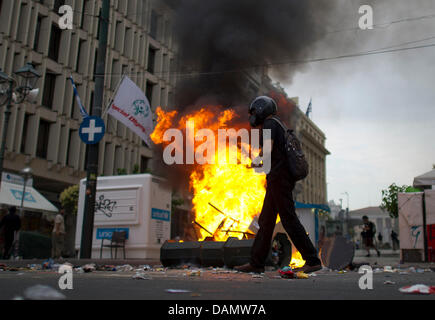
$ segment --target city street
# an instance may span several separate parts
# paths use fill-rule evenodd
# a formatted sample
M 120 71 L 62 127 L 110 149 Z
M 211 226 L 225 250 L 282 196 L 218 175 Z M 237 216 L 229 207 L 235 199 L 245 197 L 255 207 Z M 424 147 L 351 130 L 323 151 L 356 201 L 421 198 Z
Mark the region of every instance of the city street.
M 157 269 L 140 272 L 146 279 L 132 279 L 137 271 L 96 271 L 89 273 L 73 273 L 73 290 L 60 290 L 58 286 L 60 274 L 50 270 L 36 271 L 19 270 L 14 272 L 8 271 L 0 272 L 0 281 L 2 288 L 0 292 L 0 299 L 12 299 L 23 298 L 23 293 L 27 288 L 37 285 L 44 285 L 52 287 L 62 293 L 67 299 L 76 300 L 110 299 L 131 300 L 141 299 L 146 300 L 274 300 L 321 299 L 343 300 L 352 299 L 421 299 L 435 300 L 435 295 L 424 295 L 406 294 L 399 292 L 399 288 L 409 285 L 418 284 L 435 285 L 435 264 L 401 265 L 400 272 L 384 272 L 376 269 L 388 264 L 394 268 L 398 265 L 398 256 L 387 252 L 385 257 L 378 258 L 370 257 L 373 271 L 373 290 L 361 290 L 358 285 L 361 274 L 355 271 L 344 272 L 324 270 L 319 272 L 307 279 L 284 279 L 280 277 L 277 271 L 267 271 L 261 276 L 236 273 L 230 270 L 220 269 L 201 269 L 201 275 L 191 274 L 192 269 Z M 353 262 L 361 262 L 365 259 L 363 251 L 358 251 Z M 185 290 L 187 292 L 171 293 L 168 289 Z M 418 272 L 409 270 L 412 265 Z M 393 284 L 385 284 L 386 280 Z

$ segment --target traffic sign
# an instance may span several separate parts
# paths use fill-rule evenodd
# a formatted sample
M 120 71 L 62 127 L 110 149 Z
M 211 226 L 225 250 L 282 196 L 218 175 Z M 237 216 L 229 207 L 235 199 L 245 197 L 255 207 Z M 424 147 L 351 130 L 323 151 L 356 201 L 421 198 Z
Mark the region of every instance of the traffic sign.
M 101 141 L 104 136 L 105 132 L 105 125 L 103 120 L 99 117 L 92 116 L 90 117 L 85 117 L 80 127 L 79 132 L 80 139 L 86 144 L 95 144 Z

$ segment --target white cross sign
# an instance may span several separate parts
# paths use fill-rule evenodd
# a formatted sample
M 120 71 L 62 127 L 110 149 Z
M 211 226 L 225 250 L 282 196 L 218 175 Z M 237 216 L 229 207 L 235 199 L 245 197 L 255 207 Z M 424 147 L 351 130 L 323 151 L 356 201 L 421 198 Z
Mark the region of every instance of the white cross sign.
M 102 127 L 96 127 L 95 125 L 96 121 L 97 120 L 94 119 L 90 120 L 90 126 L 87 128 L 83 128 L 82 130 L 82 134 L 88 134 L 89 136 L 88 141 L 92 142 L 93 141 L 95 140 L 95 134 L 98 133 L 102 133 L 103 129 Z
M 104 122 L 101 118 L 97 117 L 89 117 L 85 118 L 80 128 L 80 137 L 83 142 L 87 144 L 95 144 L 99 142 L 103 137 L 105 133 L 105 126 Z

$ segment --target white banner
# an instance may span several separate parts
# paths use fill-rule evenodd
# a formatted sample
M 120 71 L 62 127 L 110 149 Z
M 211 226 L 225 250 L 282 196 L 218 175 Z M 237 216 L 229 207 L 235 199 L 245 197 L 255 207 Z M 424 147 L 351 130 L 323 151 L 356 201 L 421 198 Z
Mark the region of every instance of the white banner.
M 153 122 L 153 116 L 149 102 L 147 98 L 140 88 L 130 79 L 126 75 L 122 80 L 111 104 L 107 112 L 116 119 L 125 125 L 138 135 L 149 145 L 151 142 L 149 136 L 154 131 Z

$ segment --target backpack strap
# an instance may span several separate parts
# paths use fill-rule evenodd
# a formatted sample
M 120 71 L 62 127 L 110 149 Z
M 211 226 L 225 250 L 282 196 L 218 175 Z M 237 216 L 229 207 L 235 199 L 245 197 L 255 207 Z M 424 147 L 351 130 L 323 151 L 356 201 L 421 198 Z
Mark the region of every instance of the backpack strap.
M 289 130 L 287 127 L 278 117 L 274 116 L 269 119 L 271 119 L 276 121 L 283 129 L 286 134 Z

